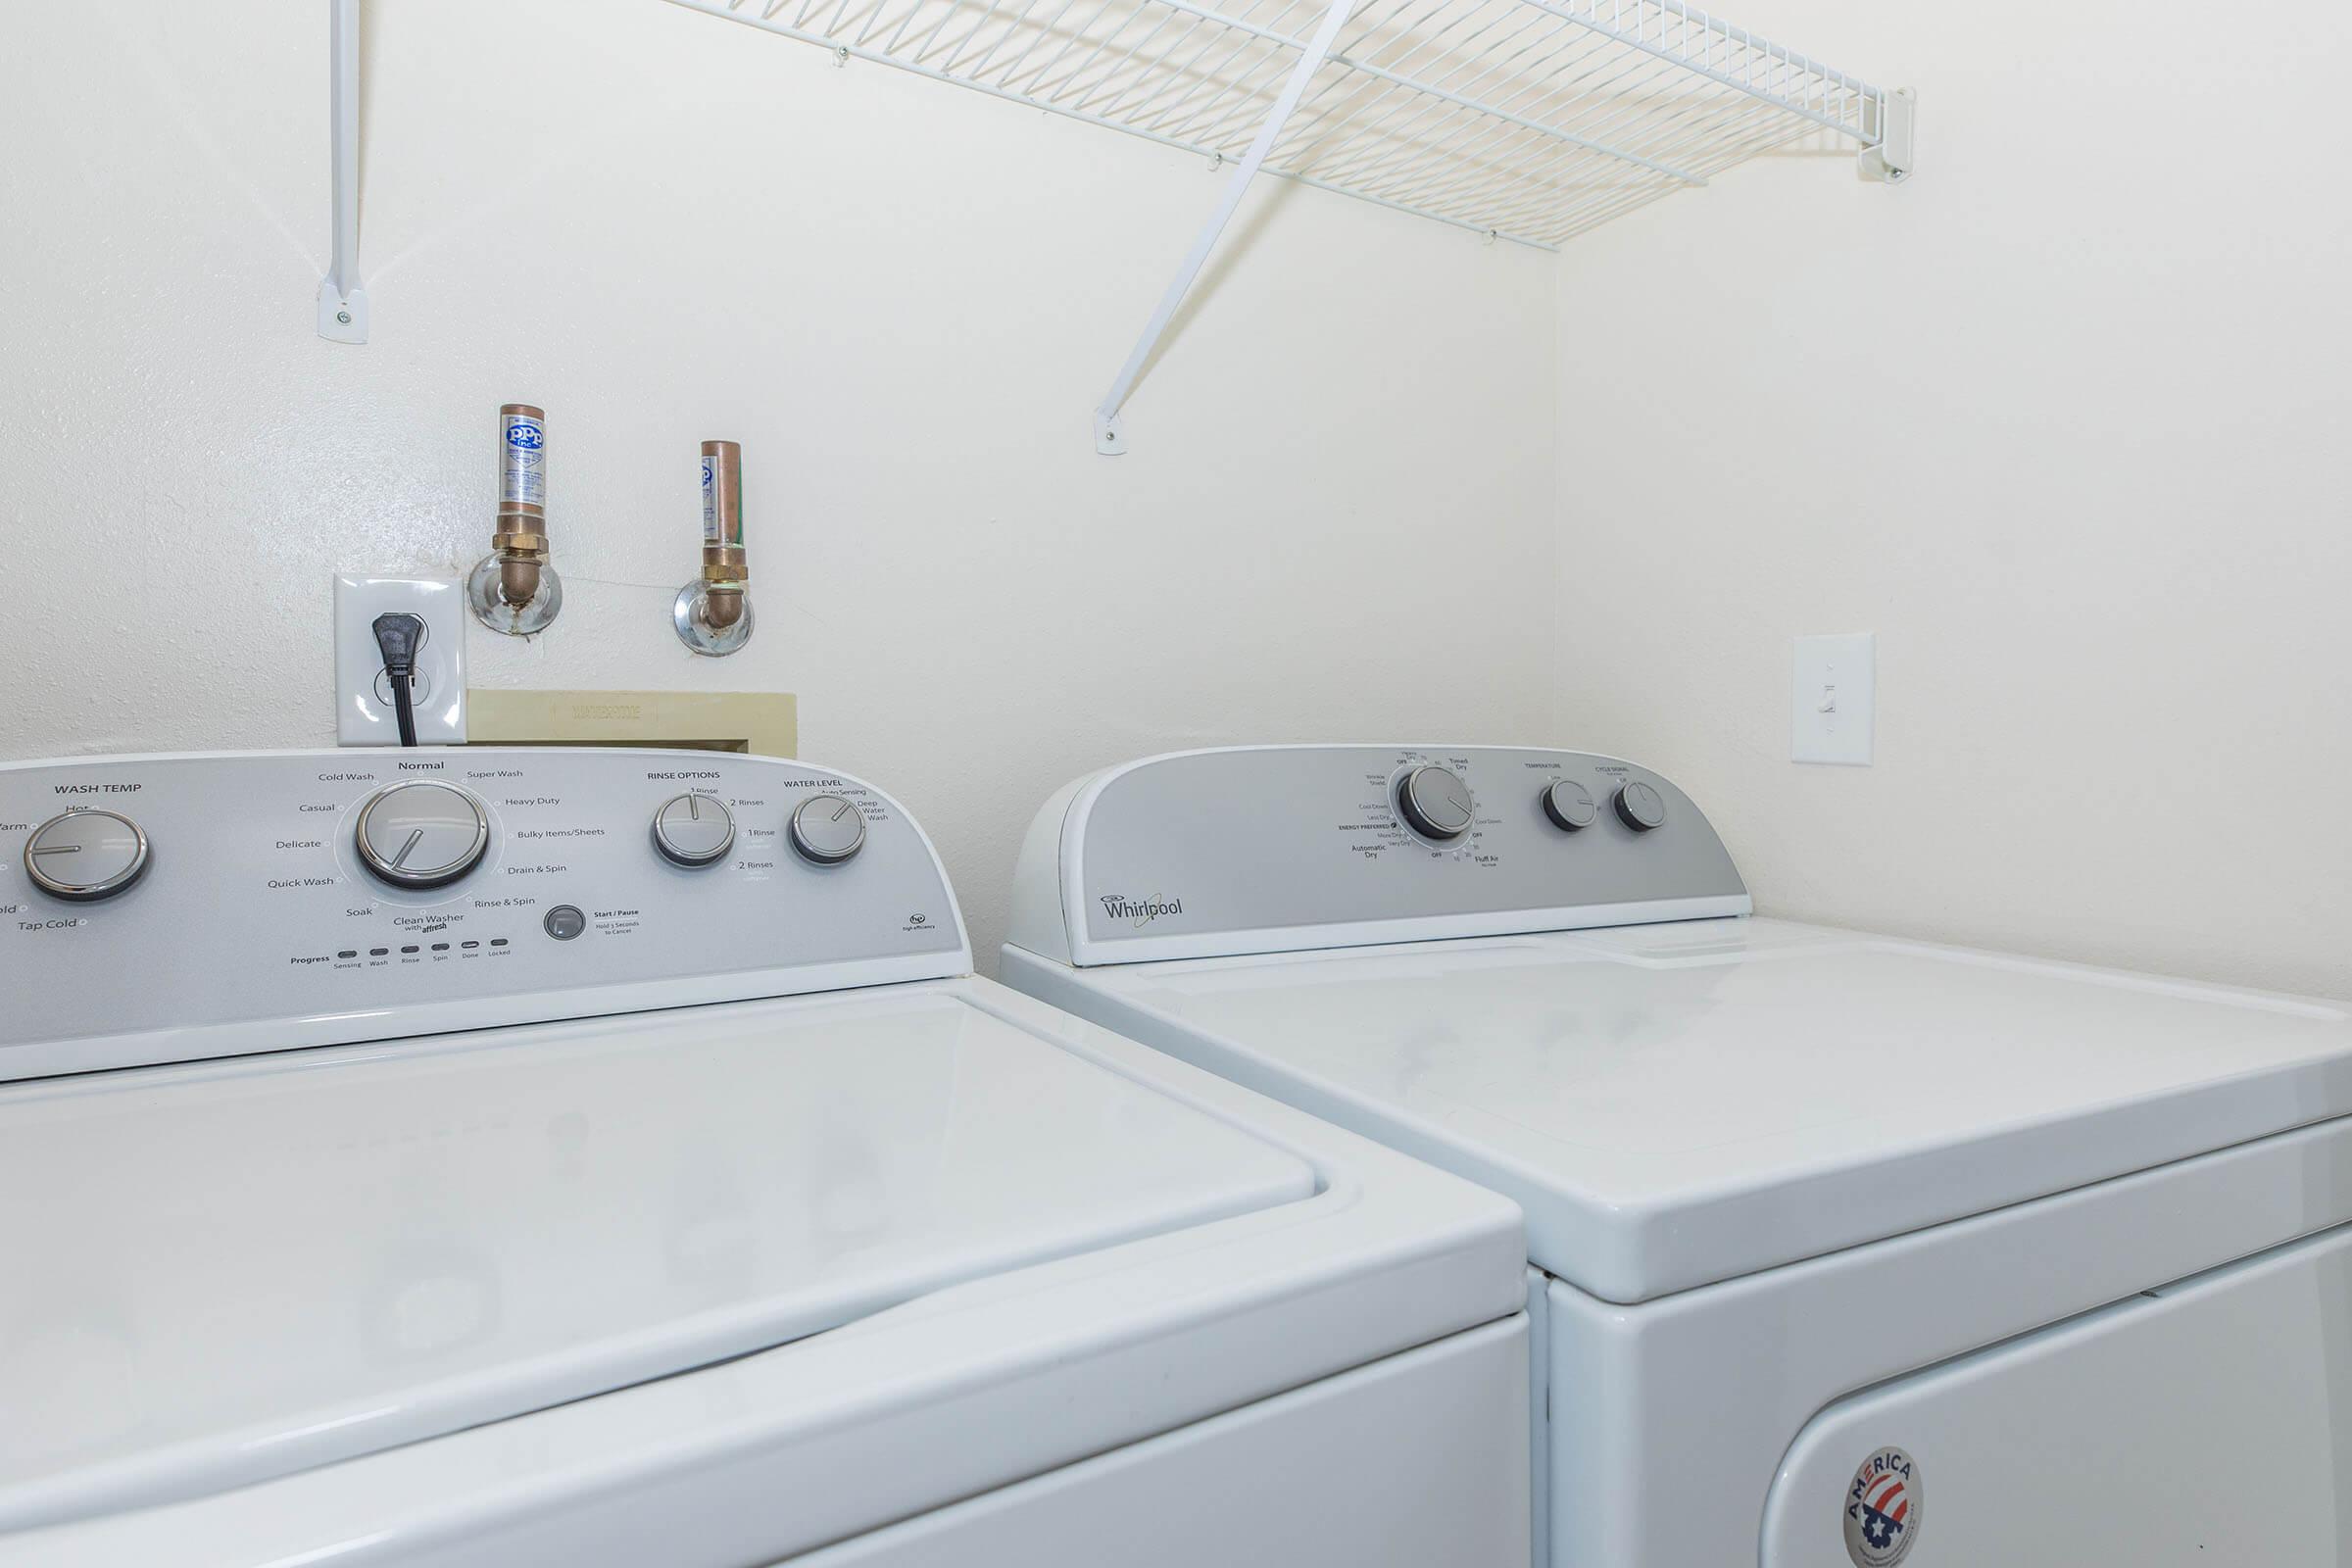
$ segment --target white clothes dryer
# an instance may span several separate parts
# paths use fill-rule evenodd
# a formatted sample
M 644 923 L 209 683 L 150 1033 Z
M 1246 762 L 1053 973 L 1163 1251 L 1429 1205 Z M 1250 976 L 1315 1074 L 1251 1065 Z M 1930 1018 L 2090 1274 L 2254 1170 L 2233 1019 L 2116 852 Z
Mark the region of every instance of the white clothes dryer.
M 1599 755 L 1500 747 L 1297 746 L 1153 757 L 1079 780 L 1044 808 L 1023 845 L 1002 978 L 1038 998 L 1469 1178 L 1523 1204 L 1530 1248 L 1538 1559 L 1565 1568 L 2053 1568 L 2089 1563 L 2339 1566 L 2352 1555 L 2352 1025 L 2340 1004 L 1756 918 L 1733 859 L 1695 803 L 1654 770 Z

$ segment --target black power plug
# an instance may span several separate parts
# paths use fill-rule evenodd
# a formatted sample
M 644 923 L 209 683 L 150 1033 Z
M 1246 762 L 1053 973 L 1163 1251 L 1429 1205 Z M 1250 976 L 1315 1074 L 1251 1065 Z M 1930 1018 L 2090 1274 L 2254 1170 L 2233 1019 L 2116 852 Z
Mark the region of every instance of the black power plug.
M 401 746 L 412 748 L 416 745 L 412 689 L 416 656 L 427 630 L 422 618 L 411 612 L 387 612 L 377 616 L 370 626 L 383 660 L 383 667 L 391 687 Z

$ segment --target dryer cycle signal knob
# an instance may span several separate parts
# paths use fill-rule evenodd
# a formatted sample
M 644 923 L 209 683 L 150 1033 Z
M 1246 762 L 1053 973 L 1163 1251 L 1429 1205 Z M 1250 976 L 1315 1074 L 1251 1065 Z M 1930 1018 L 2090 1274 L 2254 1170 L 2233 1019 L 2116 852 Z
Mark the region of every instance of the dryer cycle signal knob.
M 735 822 L 729 808 L 714 798 L 688 793 L 677 796 L 664 803 L 655 814 L 652 831 L 655 847 L 664 858 L 681 867 L 692 869 L 706 868 L 723 860 L 735 840 Z
M 789 826 L 792 846 L 804 858 L 820 865 L 839 864 L 855 857 L 864 847 L 865 831 L 862 815 L 855 802 L 839 794 L 818 794 L 802 803 L 791 815 Z
M 129 818 L 109 810 L 74 809 L 40 823 L 24 844 L 24 862 L 29 881 L 45 895 L 71 902 L 99 902 L 126 891 L 144 875 L 150 860 L 150 844 L 142 829 Z
M 1666 807 L 1662 794 L 1653 786 L 1642 781 L 1632 781 L 1621 786 L 1615 796 L 1614 805 L 1616 813 L 1626 826 L 1638 832 L 1647 832 L 1662 826 L 1666 819 Z
M 465 876 L 478 864 L 488 848 L 489 828 L 484 808 L 470 794 L 453 785 L 435 780 L 414 780 L 381 788 L 361 808 L 354 838 L 361 860 L 371 874 L 396 888 L 422 890 L 444 886 Z
M 1429 763 L 1410 770 L 1397 787 L 1397 808 L 1408 825 L 1424 837 L 1441 840 L 1459 838 L 1472 825 L 1472 795 L 1463 780 L 1448 768 Z

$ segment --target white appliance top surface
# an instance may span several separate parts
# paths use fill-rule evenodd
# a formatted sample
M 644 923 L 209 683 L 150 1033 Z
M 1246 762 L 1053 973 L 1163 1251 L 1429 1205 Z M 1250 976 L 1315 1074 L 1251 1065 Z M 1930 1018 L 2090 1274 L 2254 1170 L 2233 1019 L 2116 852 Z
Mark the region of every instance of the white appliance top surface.
M 1299 1157 L 975 1005 L 952 983 L 677 1011 L 18 1084 L 0 1092 L 0 1530 L 203 1494 L 560 1403 L 824 1331 L 962 1281 L 1311 1197 L 1318 1177 Z
M 2049 1194 L 2352 1111 L 2352 1020 L 2331 1004 L 1757 919 L 1723 919 L 1541 936 L 1048 972 L 1042 994 L 1082 1007 L 1089 990 L 1128 1005 L 1097 1016 L 1115 1027 L 1496 1188 L 1526 1207 L 1532 1260 L 1605 1298 L 1634 1301 Z

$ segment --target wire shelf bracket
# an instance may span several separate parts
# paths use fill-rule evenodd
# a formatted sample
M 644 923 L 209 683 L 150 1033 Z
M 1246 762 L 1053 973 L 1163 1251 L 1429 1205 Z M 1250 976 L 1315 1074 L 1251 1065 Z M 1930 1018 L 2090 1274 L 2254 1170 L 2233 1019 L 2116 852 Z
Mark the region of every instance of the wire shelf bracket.
M 1895 184 L 1914 172 L 1915 100 L 1909 92 L 1885 90 L 1674 0 L 669 0 L 673 4 L 824 47 L 839 61 L 875 62 L 1232 165 L 1218 198 L 1092 419 L 1097 451 L 1115 456 L 1128 449 L 1121 413 L 1254 177 L 1268 173 L 1503 240 L 1546 249 L 1773 149 L 1823 136 L 1854 144 L 1865 178 Z
M 1115 457 L 1126 450 L 1120 411 L 1277 138 L 1281 135 L 1306 87 L 1327 57 L 1339 31 L 1354 9 L 1357 0 L 1332 0 L 1313 37 L 1303 49 L 1261 127 L 1225 184 L 1217 205 L 1198 235 L 1141 335 L 1094 416 L 1095 441 L 1099 453 Z
M 1864 178 L 1886 183 L 1898 183 L 1909 178 L 1915 167 L 1916 93 L 1911 89 L 1899 89 L 1886 93 L 1881 106 L 1880 138 L 1876 143 L 1864 146 L 1858 154 L 1859 171 Z
M 359 50 L 358 0 L 327 0 L 329 15 L 331 261 L 317 297 L 317 326 L 319 337 L 339 343 L 366 344 L 368 333 L 368 300 L 359 272 Z

